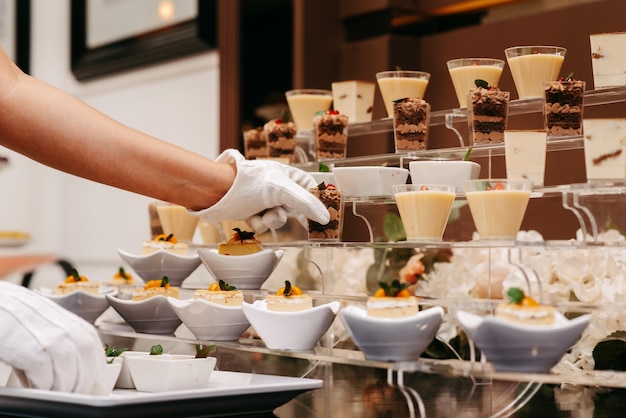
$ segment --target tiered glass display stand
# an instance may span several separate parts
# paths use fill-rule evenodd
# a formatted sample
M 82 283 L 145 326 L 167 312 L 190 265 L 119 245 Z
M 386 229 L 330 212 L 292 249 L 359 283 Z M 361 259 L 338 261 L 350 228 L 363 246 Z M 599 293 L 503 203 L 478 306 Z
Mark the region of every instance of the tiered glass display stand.
M 265 247 L 302 249 L 308 262 L 313 263 L 321 277 L 321 288 L 310 292 L 319 304 L 331 300 L 361 303 L 367 298 L 363 295 L 339 294 L 329 291 L 333 279 L 332 252 L 355 248 L 399 248 L 406 247 L 426 249 L 448 248 L 452 249 L 483 248 L 506 250 L 511 265 L 523 272 L 529 287 L 541 286 L 539 275 L 525 264 L 525 250 L 542 251 L 553 251 L 596 248 L 626 248 L 626 241 L 608 243 L 599 241 L 598 236 L 600 231 L 592 210 L 585 205 L 585 196 L 608 196 L 613 199 L 617 196 L 626 195 L 626 183 L 588 183 L 561 185 L 534 189 L 531 198 L 561 197 L 563 207 L 571 211 L 579 222 L 584 239 L 561 241 L 524 242 L 445 241 L 437 243 L 427 242 L 376 242 L 366 214 L 359 213 L 360 205 L 394 205 L 393 197 L 369 199 L 347 199 L 346 204 L 351 204 L 353 213 L 363 219 L 369 231 L 370 242 L 309 242 L 305 241 L 268 243 Z M 423 403 L 417 390 L 404 385 L 404 373 L 425 373 L 456 377 L 463 377 L 482 382 L 492 380 L 518 382 L 517 396 L 497 411 L 492 417 L 509 416 L 526 404 L 543 384 L 566 384 L 595 387 L 626 388 L 626 373 L 613 371 L 591 371 L 575 370 L 568 374 L 504 373 L 494 371 L 487 361 L 445 360 L 422 359 L 409 362 L 384 362 L 367 360 L 360 350 L 336 348 L 338 341 L 332 328 L 314 350 L 305 352 L 267 349 L 260 339 L 242 339 L 231 342 L 216 342 L 218 347 L 235 351 L 267 354 L 310 361 L 314 366 L 318 364 L 340 364 L 362 367 L 386 369 L 389 384 L 403 392 L 412 416 L 426 416 Z M 407 167 L 409 161 L 418 158 L 461 159 L 468 149 L 461 137 L 459 147 L 353 158 L 332 162 L 336 165 L 378 165 L 385 164 Z M 160 335 L 136 334 L 127 328 L 101 327 L 100 332 L 105 336 L 151 341 L 194 344 L 215 342 Z M 586 91 L 585 106 L 598 106 L 626 101 L 626 86 Z M 623 306 L 601 306 L 576 302 L 563 302 L 556 306 L 561 312 L 576 313 L 621 313 Z M 359 136 L 392 131 L 391 118 L 365 123 L 349 125 L 351 141 Z M 456 123 L 467 121 L 465 109 L 451 109 L 432 112 L 431 125 L 444 125 L 452 129 Z M 548 152 L 583 149 L 583 138 L 579 136 L 548 140 Z M 541 112 L 541 99 L 512 100 L 509 110 L 511 115 Z M 486 305 L 496 302 L 489 300 L 461 301 L 445 298 L 422 300 L 422 305 L 439 305 L 452 312 L 460 304 L 474 302 Z M 504 156 L 503 144 L 474 146 L 472 158 Z M 319 251 L 326 252 L 324 258 L 310 256 Z M 450 314 L 448 321 L 455 321 Z M 461 193 L 456 199 L 464 199 Z

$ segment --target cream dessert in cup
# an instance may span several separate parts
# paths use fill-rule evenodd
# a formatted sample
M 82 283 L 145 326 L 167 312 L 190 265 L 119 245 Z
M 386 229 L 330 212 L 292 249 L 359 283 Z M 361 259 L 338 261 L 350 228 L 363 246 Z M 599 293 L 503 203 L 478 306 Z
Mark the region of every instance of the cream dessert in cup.
M 599 33 L 590 35 L 591 58 L 594 82 L 594 88 L 600 88 L 626 85 L 626 32 L 614 32 L 612 33 Z
M 601 118 L 583 119 L 584 133 L 584 146 L 585 162 L 587 181 L 607 181 L 611 180 L 624 181 L 626 178 L 626 118 L 613 118 L 609 119 Z
M 179 240 L 185 242 L 192 242 L 199 219 L 197 216 L 191 215 L 185 207 L 166 203 L 167 204 L 160 204 L 156 206 L 157 213 L 164 232 L 167 235 L 173 234 Z
M 481 240 L 515 240 L 525 214 L 533 184 L 531 180 L 488 179 L 464 181 L 464 187 L 465 193 L 476 228 Z
M 541 187 L 544 183 L 547 141 L 547 133 L 542 130 L 508 130 L 504 132 L 505 154 L 505 159 L 507 178 L 513 180 L 531 180 L 535 186 Z
M 384 102 L 388 117 L 392 118 L 394 114 L 394 101 L 408 97 L 415 98 L 419 98 L 423 99 L 430 77 L 429 73 L 421 71 L 411 71 L 398 70 L 392 71 L 377 72 L 376 76 L 378 85 Z
M 313 119 L 317 112 L 323 111 L 324 112 L 330 109 L 333 100 L 332 91 L 320 89 L 294 89 L 286 92 L 285 94 L 290 112 L 297 131 L 309 131 L 313 129 Z
M 456 93 L 460 108 L 467 108 L 467 102 L 468 94 L 475 86 L 475 80 L 479 79 L 484 80 L 491 86 L 497 86 L 499 82 L 504 66 L 505 62 L 499 59 L 483 58 L 460 58 L 447 61 L 448 70 Z
M 393 185 L 394 196 L 408 241 L 436 241 L 441 240 L 456 196 L 456 187 L 452 185 L 406 184 L 406 185 Z
M 347 81 L 333 82 L 331 86 L 333 98 L 333 108 L 341 113 L 346 115 L 351 123 L 358 123 L 371 122 L 372 118 L 375 90 L 376 84 L 369 81 L 353 80 Z
M 531 98 L 542 98 L 544 95 L 544 82 L 549 81 L 553 81 L 557 79 L 566 55 L 566 49 L 561 47 L 553 46 L 518 46 L 505 49 L 505 53 L 510 70 L 520 99 Z

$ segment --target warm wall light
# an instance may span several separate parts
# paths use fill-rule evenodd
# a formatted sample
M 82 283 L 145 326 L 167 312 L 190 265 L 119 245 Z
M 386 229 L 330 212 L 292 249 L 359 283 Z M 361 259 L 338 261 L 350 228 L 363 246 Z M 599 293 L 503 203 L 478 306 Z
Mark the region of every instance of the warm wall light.
M 458 1 L 438 7 L 433 7 L 424 11 L 431 15 L 445 15 L 468 12 L 478 10 L 484 10 L 496 6 L 519 1 L 520 0 L 466 0 L 462 1 Z
M 175 7 L 173 1 L 169 0 L 163 0 L 159 2 L 158 9 L 158 15 L 161 21 L 167 21 L 173 18 L 175 11 Z

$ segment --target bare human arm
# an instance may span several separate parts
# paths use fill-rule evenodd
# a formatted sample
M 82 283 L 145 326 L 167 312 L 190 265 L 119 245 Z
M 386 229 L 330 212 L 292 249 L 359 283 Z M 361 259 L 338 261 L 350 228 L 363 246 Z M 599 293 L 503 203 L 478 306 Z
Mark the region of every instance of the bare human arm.
M 192 210 L 200 210 L 212 206 L 222 198 L 233 184 L 236 174 L 235 164 L 218 163 L 121 124 L 86 104 L 46 83 L 24 74 L 0 48 L 0 144 L 39 162 L 62 171 L 101 183 L 184 206 Z

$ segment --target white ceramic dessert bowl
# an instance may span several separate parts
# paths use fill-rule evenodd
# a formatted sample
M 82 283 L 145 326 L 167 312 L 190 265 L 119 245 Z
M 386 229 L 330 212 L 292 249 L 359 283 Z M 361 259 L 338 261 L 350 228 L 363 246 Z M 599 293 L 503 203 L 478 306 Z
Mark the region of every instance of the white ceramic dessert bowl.
M 417 160 L 409 162 L 409 169 L 411 177 L 411 183 L 416 184 L 442 184 L 453 185 L 457 187 L 457 192 L 463 191 L 463 182 L 467 180 L 478 179 L 480 175 L 481 165 L 473 161 L 453 160 Z
M 409 174 L 409 170 L 401 167 L 369 166 L 355 166 L 353 167 L 334 167 L 333 172 L 337 187 L 344 198 L 349 197 L 358 197 L 362 198 L 366 197 L 389 196 L 393 195 L 392 186 L 398 184 L 405 184 Z
M 306 310 L 294 312 L 279 312 L 267 310 L 266 300 L 258 300 L 251 304 L 244 302 L 242 306 L 243 311 L 251 325 L 265 343 L 266 347 L 272 349 L 295 350 L 312 350 L 332 324 L 340 308 L 340 303 L 336 301 L 314 307 Z
M 176 314 L 197 339 L 203 340 L 230 341 L 238 340 L 241 335 L 250 325 L 248 320 L 242 310 L 241 306 L 227 306 L 218 304 L 202 299 L 190 299 L 182 300 L 169 297 L 168 302 Z
M 192 355 L 163 354 L 159 355 L 133 356 L 125 358 L 129 370 L 137 390 L 141 392 L 159 392 L 196 389 L 205 387 L 208 383 L 209 377 L 215 367 L 216 357 L 196 358 Z
M 434 307 L 423 310 L 412 316 L 400 318 L 382 318 L 368 316 L 366 309 L 356 306 L 347 306 L 341 310 L 339 315 L 353 341 L 369 360 L 388 361 L 416 361 L 435 337 L 443 318 L 444 312 L 442 307 Z
M 116 296 L 117 292 L 114 287 L 106 286 L 100 286 L 100 294 L 97 295 L 80 290 L 65 294 L 56 294 L 53 289 L 43 287 L 35 291 L 46 297 L 66 309 L 74 313 L 89 322 L 93 324 L 110 305 L 104 295 Z
M 517 323 L 491 315 L 481 316 L 459 310 L 456 315 L 462 328 L 475 343 L 485 356 L 487 361 L 491 363 L 496 371 L 509 372 L 546 373 L 559 362 L 567 350 L 579 340 L 590 320 L 590 315 L 581 315 L 571 320 L 567 319 L 557 311 L 554 324 L 550 325 L 537 325 Z
M 241 290 L 258 290 L 274 270 L 284 254 L 283 250 L 264 249 L 259 252 L 247 255 L 242 255 L 236 256 L 219 254 L 216 249 L 202 248 L 198 250 L 198 254 L 202 263 L 213 277 L 216 281 L 223 280 L 224 282 Z
M 147 254 L 133 254 L 118 248 L 118 253 L 122 260 L 129 264 L 134 271 L 145 281 L 156 280 L 161 280 L 163 276 L 167 276 L 171 286 L 180 286 L 183 281 L 201 264 L 200 258 L 197 254 L 181 255 L 164 250 L 159 250 L 155 252 Z
M 129 370 L 128 365 L 125 358 L 132 356 L 145 356 L 151 354 L 146 351 L 138 351 L 128 350 L 123 352 L 119 356 L 113 357 L 113 362 L 121 364 L 121 369 L 114 387 L 116 388 L 129 389 L 135 389 L 135 385 Z
M 154 296 L 144 300 L 138 301 L 127 300 L 108 295 L 105 295 L 108 302 L 135 331 L 140 333 L 163 334 L 173 334 L 182 322 L 176 314 L 168 302 L 167 297 L 160 295 Z
M 110 395 L 114 388 L 119 377 L 122 367 L 122 362 L 118 360 L 114 360 L 110 363 L 108 363 L 105 369 L 105 374 L 96 387 L 92 391 L 92 395 L 103 395 L 105 396 Z

